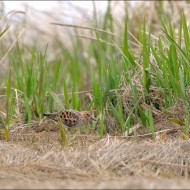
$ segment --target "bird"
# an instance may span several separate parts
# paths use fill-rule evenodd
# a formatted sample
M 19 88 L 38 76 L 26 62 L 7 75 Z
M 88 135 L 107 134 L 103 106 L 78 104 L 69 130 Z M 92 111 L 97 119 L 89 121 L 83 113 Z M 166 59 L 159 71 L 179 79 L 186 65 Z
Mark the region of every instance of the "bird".
M 82 112 L 75 110 L 70 109 L 68 110 L 64 110 L 59 112 L 53 113 L 44 113 L 43 115 L 50 119 L 51 119 L 58 122 L 60 118 L 62 122 L 62 123 L 68 127 L 72 127 L 81 125 L 90 123 L 92 120 L 96 121 L 95 118 L 93 118 L 90 112 L 86 111 L 80 111 Z

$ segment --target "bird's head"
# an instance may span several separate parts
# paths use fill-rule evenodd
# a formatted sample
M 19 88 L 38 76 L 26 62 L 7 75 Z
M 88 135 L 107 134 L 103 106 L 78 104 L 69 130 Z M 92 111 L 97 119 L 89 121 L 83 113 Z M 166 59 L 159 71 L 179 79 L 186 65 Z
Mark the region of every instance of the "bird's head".
M 83 117 L 83 121 L 84 119 L 85 123 L 88 123 L 92 121 L 92 120 L 97 121 L 95 119 L 90 112 L 86 111 L 82 111 L 81 113 Z

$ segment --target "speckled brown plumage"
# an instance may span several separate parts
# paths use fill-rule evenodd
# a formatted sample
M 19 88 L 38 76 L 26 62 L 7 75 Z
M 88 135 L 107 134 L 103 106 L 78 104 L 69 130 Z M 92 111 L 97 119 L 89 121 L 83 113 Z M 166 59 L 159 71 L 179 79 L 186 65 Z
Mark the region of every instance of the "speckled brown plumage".
M 71 110 L 72 109 L 68 110 L 64 110 L 60 112 L 56 113 L 44 113 L 44 117 L 45 115 L 46 117 L 56 121 L 58 121 L 60 117 L 60 120 L 61 118 L 63 124 L 69 127 L 71 127 L 81 125 L 87 123 L 88 123 L 92 120 L 95 120 L 91 115 L 90 113 L 86 111 L 82 111 L 80 112 L 76 110 Z

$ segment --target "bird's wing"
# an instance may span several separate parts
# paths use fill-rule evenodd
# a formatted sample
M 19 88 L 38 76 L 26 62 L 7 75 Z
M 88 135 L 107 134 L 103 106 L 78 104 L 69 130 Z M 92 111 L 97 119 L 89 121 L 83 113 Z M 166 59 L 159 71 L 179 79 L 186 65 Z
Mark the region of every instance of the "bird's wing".
M 77 112 L 73 110 L 63 110 L 65 111 L 60 112 L 60 118 L 62 119 L 63 123 L 64 124 L 70 127 L 75 126 L 79 123 L 80 119 L 79 113 L 81 112 Z

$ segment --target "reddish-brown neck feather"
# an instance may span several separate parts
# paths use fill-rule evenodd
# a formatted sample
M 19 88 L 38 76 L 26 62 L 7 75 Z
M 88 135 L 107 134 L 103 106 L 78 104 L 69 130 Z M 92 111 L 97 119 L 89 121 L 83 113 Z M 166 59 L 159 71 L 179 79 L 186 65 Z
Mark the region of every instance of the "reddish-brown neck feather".
M 82 111 L 81 113 L 84 121 L 86 123 L 88 123 L 90 119 L 86 111 Z

